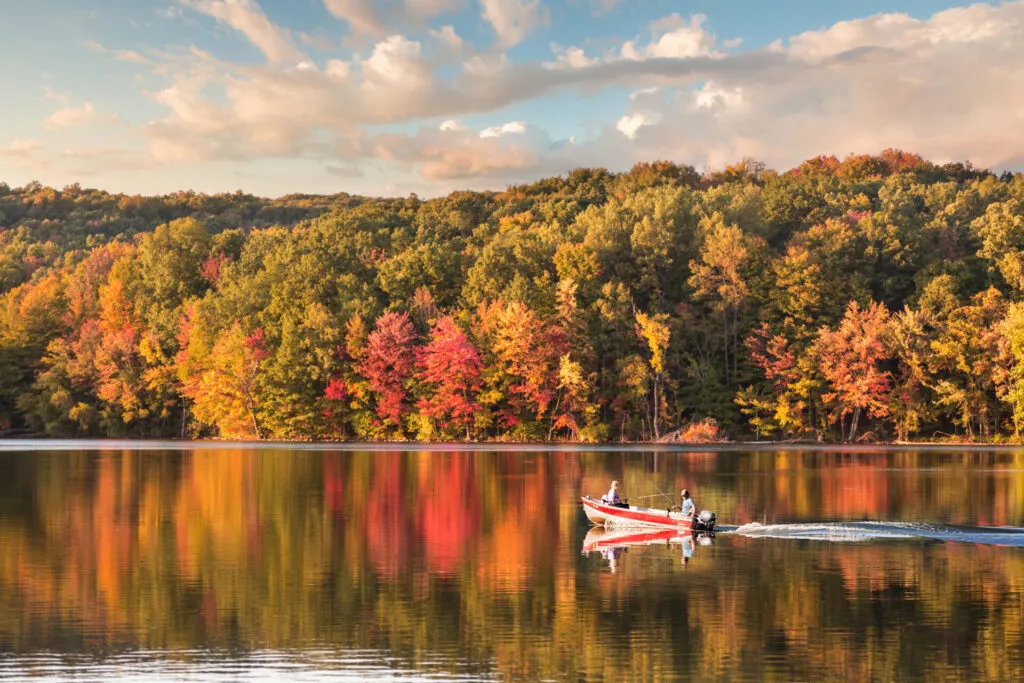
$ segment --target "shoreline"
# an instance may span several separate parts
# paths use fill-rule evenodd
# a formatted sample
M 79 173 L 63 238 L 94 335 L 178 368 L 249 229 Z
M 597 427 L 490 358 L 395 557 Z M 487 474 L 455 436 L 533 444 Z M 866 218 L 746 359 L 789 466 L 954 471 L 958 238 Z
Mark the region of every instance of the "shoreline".
M 0 438 L 0 452 L 55 450 L 101 450 L 122 449 L 145 450 L 226 450 L 242 448 L 256 450 L 292 449 L 315 451 L 392 451 L 409 452 L 482 451 L 501 452 L 516 451 L 535 452 L 558 451 L 583 452 L 625 452 L 630 453 L 671 452 L 822 451 L 857 453 L 924 450 L 941 451 L 1024 451 L 1024 443 L 960 442 L 876 442 L 869 444 L 848 444 L 810 441 L 737 441 L 706 443 L 612 442 L 590 444 L 574 442 L 415 442 L 405 441 L 385 442 L 281 440 L 270 441 L 165 439 L 112 439 L 106 438 L 76 439 L 24 438 Z

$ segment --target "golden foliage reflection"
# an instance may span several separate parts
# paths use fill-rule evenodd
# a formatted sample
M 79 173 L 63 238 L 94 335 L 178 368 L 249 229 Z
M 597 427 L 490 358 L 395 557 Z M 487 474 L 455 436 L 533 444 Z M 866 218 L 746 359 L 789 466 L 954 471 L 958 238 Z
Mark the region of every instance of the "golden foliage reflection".
M 733 678 L 804 679 L 828 671 L 832 678 L 880 680 L 907 677 L 1013 679 L 1024 661 L 1024 558 L 1019 549 L 947 542 L 810 543 L 725 536 L 683 566 L 677 547 L 629 549 L 612 575 L 600 557 L 579 555 L 587 526 L 577 506 L 578 493 L 600 494 L 615 477 L 633 497 L 676 493 L 684 484 L 725 523 L 815 520 L 899 520 L 1010 526 L 1024 523 L 1024 455 L 968 454 L 783 452 L 721 453 L 312 452 L 280 450 L 197 450 L 189 452 L 40 453 L 4 456 L 0 502 L 0 647 L 9 651 L 101 651 L 116 647 L 174 650 L 197 648 L 382 648 L 422 669 L 499 670 L 505 677 L 668 680 L 702 673 Z

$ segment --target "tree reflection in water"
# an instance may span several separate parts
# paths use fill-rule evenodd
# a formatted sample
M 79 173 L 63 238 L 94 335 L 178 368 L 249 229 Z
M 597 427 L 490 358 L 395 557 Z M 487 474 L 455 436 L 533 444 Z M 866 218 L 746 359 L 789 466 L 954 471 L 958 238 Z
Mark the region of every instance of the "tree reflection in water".
M 593 535 L 578 506 L 580 493 L 599 494 L 613 477 L 635 496 L 650 482 L 677 490 L 685 484 L 725 524 L 836 520 L 896 520 L 950 524 L 1021 526 L 1024 520 L 1024 454 L 788 451 L 659 454 L 560 452 L 336 452 L 219 449 L 184 451 L 37 452 L 0 454 L 0 650 L 10 656 L 42 651 L 100 656 L 143 649 L 172 659 L 197 650 L 384 651 L 405 669 L 521 679 L 830 679 L 1017 678 L 1024 658 L 1024 557 L 1020 549 L 961 542 L 887 540 L 841 543 L 719 534 L 712 547 L 680 539 L 579 552 Z

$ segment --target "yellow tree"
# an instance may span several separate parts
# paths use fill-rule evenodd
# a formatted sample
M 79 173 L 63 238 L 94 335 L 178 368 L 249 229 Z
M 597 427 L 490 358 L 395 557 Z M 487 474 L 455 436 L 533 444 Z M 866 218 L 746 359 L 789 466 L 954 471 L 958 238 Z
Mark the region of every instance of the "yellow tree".
M 637 333 L 646 344 L 650 355 L 649 362 L 651 370 L 653 401 L 652 428 L 656 439 L 660 438 L 659 418 L 662 398 L 659 391 L 661 387 L 664 371 L 665 355 L 670 339 L 671 333 L 667 324 L 668 316 L 663 314 L 651 316 L 637 311 L 636 316 L 636 324 Z
M 1002 353 L 1009 366 L 1008 376 L 1000 392 L 1000 399 L 1011 407 L 1015 437 L 1019 440 L 1024 423 L 1024 303 L 1018 302 L 1009 307 L 1005 318 L 1000 325 L 1002 341 Z
M 936 405 L 951 412 L 952 421 L 965 429 L 970 437 L 975 436 L 975 427 L 986 437 L 999 428 L 999 411 L 998 388 L 1004 380 L 1005 371 L 999 351 L 1002 334 L 999 323 L 1005 318 L 1006 302 L 999 290 L 991 288 L 974 296 L 969 304 L 952 309 L 938 324 L 936 335 L 931 341 L 928 359 L 928 371 L 933 379 L 932 388 L 937 397 Z
M 236 438 L 263 438 L 259 418 L 259 375 L 262 364 L 268 355 L 263 329 L 257 329 L 247 335 L 237 322 L 227 330 L 214 336 L 201 315 L 190 312 L 182 323 L 179 338 L 183 347 L 178 359 L 179 374 L 183 392 L 192 402 L 193 415 L 200 423 L 215 427 L 221 436 Z

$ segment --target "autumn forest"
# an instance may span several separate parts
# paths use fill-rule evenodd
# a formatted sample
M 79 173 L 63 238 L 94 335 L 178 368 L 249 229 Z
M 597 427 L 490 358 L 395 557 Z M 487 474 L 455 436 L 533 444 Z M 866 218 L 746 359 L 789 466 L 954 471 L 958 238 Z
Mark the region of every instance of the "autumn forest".
M 244 194 L 128 196 L 87 189 L 0 185 L 0 435 L 265 438 L 271 439 L 587 441 L 756 439 L 873 440 L 1019 440 L 1024 429 L 1024 174 L 996 174 L 961 163 L 939 165 L 905 152 L 887 150 L 877 155 L 815 158 L 782 173 L 749 160 L 710 173 L 667 162 L 640 164 L 623 174 L 590 168 L 493 193 L 458 192 L 438 199 L 292 195 L 269 201 Z

